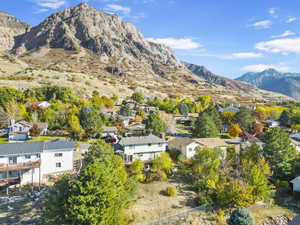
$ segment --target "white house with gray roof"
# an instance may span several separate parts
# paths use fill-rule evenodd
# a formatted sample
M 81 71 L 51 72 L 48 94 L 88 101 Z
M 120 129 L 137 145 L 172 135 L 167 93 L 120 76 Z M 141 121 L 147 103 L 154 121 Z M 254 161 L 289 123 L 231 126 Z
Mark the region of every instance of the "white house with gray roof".
M 119 143 L 118 145 L 120 148 L 122 155 L 123 153 L 123 158 L 126 164 L 129 164 L 133 162 L 138 159 L 143 161 L 144 162 L 150 162 L 156 158 L 162 153 L 166 151 L 167 146 L 167 142 L 163 139 L 151 134 L 147 136 L 128 137 L 122 138 Z
M 30 183 L 40 183 L 46 181 L 48 176 L 51 175 L 62 173 L 73 170 L 73 151 L 75 148 L 74 142 L 63 141 L 61 140 L 55 140 L 57 141 L 45 142 L 17 143 L 0 144 L 0 186 L 5 186 L 12 183 L 19 183 L 22 185 Z

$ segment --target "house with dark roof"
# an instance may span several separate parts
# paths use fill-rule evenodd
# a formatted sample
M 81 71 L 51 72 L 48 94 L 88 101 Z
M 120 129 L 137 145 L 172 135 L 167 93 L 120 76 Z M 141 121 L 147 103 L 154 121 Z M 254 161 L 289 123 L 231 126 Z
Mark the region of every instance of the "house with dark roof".
M 58 140 L 54 140 L 56 141 L 44 142 L 14 143 L 0 144 L 0 186 L 5 186 L 14 183 L 18 183 L 22 185 L 30 183 L 40 183 L 46 181 L 50 175 L 62 173 L 73 170 L 73 151 L 75 148 L 75 143 L 73 142 Z
M 197 150 L 197 149 L 200 145 L 198 142 L 190 138 L 180 137 L 176 137 L 168 142 L 168 149 L 175 149 L 179 151 L 180 151 L 181 154 L 190 159 L 191 158 L 196 154 Z
M 167 142 L 163 139 L 154 135 L 151 134 L 147 136 L 135 136 L 122 138 L 116 147 L 118 153 L 122 155 L 124 160 L 126 164 L 130 164 L 134 162 L 136 160 L 140 160 L 146 163 L 150 162 L 156 158 L 162 153 L 166 151 L 167 146 Z

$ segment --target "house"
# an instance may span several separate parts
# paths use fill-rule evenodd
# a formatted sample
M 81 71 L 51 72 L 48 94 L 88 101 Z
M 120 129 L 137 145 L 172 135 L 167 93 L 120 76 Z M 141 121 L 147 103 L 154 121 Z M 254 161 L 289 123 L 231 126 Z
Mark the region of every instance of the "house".
M 103 131 L 102 133 L 102 137 L 112 136 L 116 136 L 118 132 L 118 129 L 115 127 L 108 126 L 104 126 L 103 128 L 102 126 Z
M 121 121 L 123 125 L 124 127 L 125 125 L 125 127 L 129 125 L 130 123 L 134 118 L 133 116 L 119 116 L 119 118 Z
M 73 170 L 73 151 L 75 148 L 74 142 L 55 140 L 57 141 L 45 142 L 15 143 L 0 144 L 0 186 L 5 186 L 14 183 L 18 183 L 22 185 L 32 183 L 40 183 L 46 181 L 48 176 L 51 175 L 67 172 Z
M 280 121 L 276 120 L 268 120 L 264 121 L 264 122 L 266 126 L 267 127 L 272 128 L 276 128 L 280 127 Z
M 196 154 L 197 150 L 197 149 L 200 145 L 199 143 L 194 140 L 190 138 L 184 138 L 178 137 L 173 139 L 168 142 L 168 149 L 175 149 L 181 152 L 182 155 L 189 159 L 193 157 Z
M 40 135 L 46 135 L 48 130 L 48 124 L 46 123 L 29 123 L 25 121 L 20 121 L 16 122 L 13 120 L 11 120 L 10 123 L 8 136 L 8 140 L 11 141 L 24 141 L 29 139 L 30 137 L 30 129 L 35 126 L 40 130 Z
M 146 134 L 146 131 L 145 124 L 139 123 L 134 123 L 129 125 L 125 127 L 126 131 L 126 136 L 141 136 Z
M 139 159 L 146 163 L 150 162 L 156 158 L 162 153 L 166 151 L 167 146 L 167 142 L 163 139 L 151 134 L 147 136 L 128 137 L 122 138 L 116 147 L 116 148 L 121 155 L 123 155 L 124 162 L 127 164 L 130 164 Z
M 294 193 L 295 191 L 300 192 L 300 176 L 297 177 L 290 181 L 291 184 L 292 182 L 293 188 Z
M 26 108 L 34 107 L 37 108 L 45 109 L 50 107 L 52 105 L 47 101 L 39 101 L 35 102 L 29 102 L 26 104 Z
M 297 151 L 300 152 L 300 134 L 298 133 L 290 135 L 291 143 L 295 146 Z
M 239 107 L 229 106 L 231 107 L 227 107 L 225 108 L 219 107 L 218 111 L 221 113 L 228 112 L 232 112 L 236 113 L 240 111 L 240 108 Z

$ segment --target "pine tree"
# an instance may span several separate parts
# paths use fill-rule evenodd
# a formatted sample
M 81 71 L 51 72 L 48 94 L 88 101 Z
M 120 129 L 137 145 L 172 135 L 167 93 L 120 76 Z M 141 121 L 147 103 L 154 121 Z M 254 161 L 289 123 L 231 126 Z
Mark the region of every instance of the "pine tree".
M 254 225 L 253 220 L 250 215 L 246 208 L 239 208 L 235 210 L 231 213 L 229 220 L 228 218 L 228 225 Z
M 194 137 L 203 138 L 208 138 L 217 137 L 219 133 L 219 130 L 216 125 L 212 118 L 205 113 L 204 114 L 200 114 L 195 123 L 193 131 L 193 135 Z
M 268 131 L 264 139 L 265 144 L 264 149 L 264 154 L 272 169 L 274 178 L 282 179 L 286 180 L 289 179 L 292 174 L 294 167 L 294 161 L 296 157 L 297 153 L 295 147 L 292 145 L 288 135 L 283 129 L 279 128 L 273 128 Z

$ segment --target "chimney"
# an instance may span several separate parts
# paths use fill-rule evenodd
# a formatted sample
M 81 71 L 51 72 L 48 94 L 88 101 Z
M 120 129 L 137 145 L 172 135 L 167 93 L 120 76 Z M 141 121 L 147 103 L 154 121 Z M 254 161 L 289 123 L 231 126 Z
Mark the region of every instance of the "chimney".
M 13 126 L 15 123 L 15 119 L 10 119 L 10 126 Z

